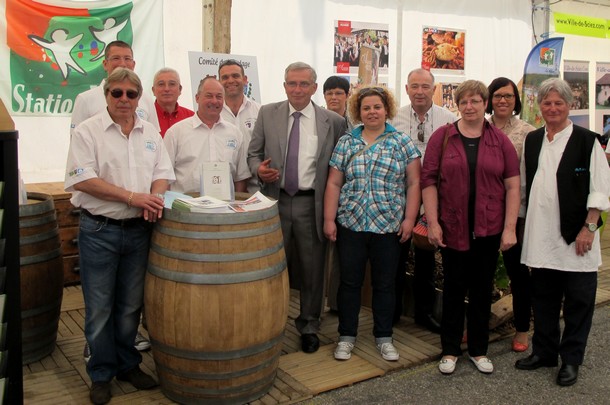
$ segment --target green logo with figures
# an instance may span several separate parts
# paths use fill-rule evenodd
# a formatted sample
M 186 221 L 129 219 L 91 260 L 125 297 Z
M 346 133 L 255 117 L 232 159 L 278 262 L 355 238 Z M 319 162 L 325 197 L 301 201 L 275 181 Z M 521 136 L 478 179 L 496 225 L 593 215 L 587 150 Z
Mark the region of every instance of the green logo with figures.
M 74 100 L 78 94 L 98 85 L 106 75 L 102 63 L 106 44 L 116 40 L 121 40 L 131 44 L 133 37 L 130 18 L 132 2 L 119 7 L 88 10 L 87 15 L 50 15 L 47 21 L 49 25 L 29 32 L 44 32 L 44 35 L 24 34 L 19 40 L 27 46 L 28 52 L 17 52 L 11 48 L 10 66 L 12 97 L 12 108 L 14 112 L 28 114 L 70 114 L 73 108 Z

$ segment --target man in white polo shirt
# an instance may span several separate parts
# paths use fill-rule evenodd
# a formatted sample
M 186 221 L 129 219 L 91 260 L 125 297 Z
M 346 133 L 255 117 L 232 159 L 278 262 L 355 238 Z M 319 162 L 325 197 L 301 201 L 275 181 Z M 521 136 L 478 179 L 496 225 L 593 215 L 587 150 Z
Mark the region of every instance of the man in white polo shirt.
M 216 78 L 208 76 L 200 82 L 196 96 L 198 109 L 195 115 L 179 122 L 167 130 L 164 141 L 176 175 L 176 182 L 172 184 L 171 190 L 185 193 L 197 193 L 201 191 L 200 167 L 203 162 L 229 162 L 235 191 L 240 192 L 246 192 L 247 181 L 251 176 L 246 160 L 247 153 L 242 134 L 236 126 L 222 119 L 221 114 L 224 104 L 224 88 Z
M 218 74 L 220 82 L 225 90 L 225 102 L 224 107 L 221 113 L 222 118 L 238 127 L 242 134 L 244 139 L 245 150 L 247 151 L 258 114 L 260 108 L 260 104 L 246 97 L 244 93 L 244 86 L 248 84 L 248 79 L 241 64 L 232 58 L 224 61 L 220 64 Z M 251 195 L 260 189 L 257 177 L 252 176 L 247 185 L 247 190 Z

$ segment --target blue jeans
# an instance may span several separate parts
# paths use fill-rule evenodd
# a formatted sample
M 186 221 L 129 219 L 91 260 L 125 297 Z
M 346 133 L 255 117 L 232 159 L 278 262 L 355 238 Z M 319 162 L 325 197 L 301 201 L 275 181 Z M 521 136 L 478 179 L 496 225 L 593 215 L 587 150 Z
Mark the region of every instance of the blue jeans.
M 358 318 L 361 305 L 361 290 L 365 276 L 365 272 L 367 260 L 371 261 L 371 276 L 373 291 L 372 307 L 374 322 L 373 332 L 377 343 L 392 342 L 392 325 L 395 302 L 395 275 L 400 253 L 399 239 L 395 233 L 379 234 L 368 232 L 355 232 L 338 225 L 337 245 L 340 261 L 340 284 L 337 301 L 339 316 L 339 333 L 343 340 L 349 341 L 345 337 L 356 337 L 358 326 Z
M 104 221 L 99 221 L 81 214 L 79 234 L 78 238 L 81 282 L 85 306 L 85 336 L 90 346 L 92 355 L 86 369 L 93 382 L 110 381 L 114 377 L 139 365 L 143 359 L 134 346 L 143 300 L 144 282 L 147 264 L 151 231 L 151 226 L 143 220 L 128 226 L 109 225 Z

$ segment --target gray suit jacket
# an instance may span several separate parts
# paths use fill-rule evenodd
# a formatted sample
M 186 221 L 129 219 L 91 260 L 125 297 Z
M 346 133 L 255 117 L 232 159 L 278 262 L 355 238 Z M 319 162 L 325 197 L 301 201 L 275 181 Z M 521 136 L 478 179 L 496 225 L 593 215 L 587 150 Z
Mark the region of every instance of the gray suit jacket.
M 271 158 L 271 167 L 278 169 L 283 177 L 284 171 L 284 162 L 286 154 L 288 131 L 289 107 L 288 101 L 284 101 L 261 106 L 249 146 L 247 162 L 254 177 L 258 177 L 258 167 L 266 158 Z M 314 186 L 315 192 L 315 212 L 318 237 L 324 242 L 323 227 L 323 204 L 330 159 L 334 148 L 340 136 L 344 134 L 346 130 L 345 119 L 332 111 L 321 108 L 314 103 L 318 141 L 315 182 Z M 261 189 L 263 194 L 279 200 L 281 180 L 273 183 L 263 183 Z

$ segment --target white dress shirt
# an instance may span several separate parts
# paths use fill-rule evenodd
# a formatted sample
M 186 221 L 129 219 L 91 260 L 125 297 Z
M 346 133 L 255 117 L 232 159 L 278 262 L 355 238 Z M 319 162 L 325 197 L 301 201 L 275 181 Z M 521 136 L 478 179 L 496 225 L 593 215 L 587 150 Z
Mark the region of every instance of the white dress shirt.
M 305 190 L 314 189 L 314 185 L 316 168 L 316 162 L 318 142 L 318 138 L 316 128 L 316 123 L 315 110 L 311 101 L 305 108 L 300 111 L 302 114 L 300 118 L 300 133 L 298 171 L 299 190 Z M 288 132 L 286 145 L 288 145 L 290 133 L 294 120 L 292 114 L 296 111 L 289 102 Z M 284 176 L 282 176 L 281 188 L 284 187 Z
M 591 250 L 583 256 L 577 256 L 574 242 L 568 245 L 561 235 L 560 224 L 560 216 L 556 174 L 562 156 L 573 129 L 571 122 L 565 129 L 555 135 L 553 141 L 549 142 L 545 132 L 539 157 L 538 167 L 532 183 L 527 211 L 521 261 L 525 265 L 535 268 L 547 268 L 556 270 L 590 272 L 597 271 L 602 262 L 600 246 L 599 231 L 596 230 Z M 606 212 L 610 207 L 609 199 L 610 191 L 610 171 L 604 152 L 599 143 L 595 142 L 591 155 L 590 168 L 590 191 L 587 202 L 587 208 L 595 208 Z M 521 158 L 521 194 L 525 195 L 525 160 Z

